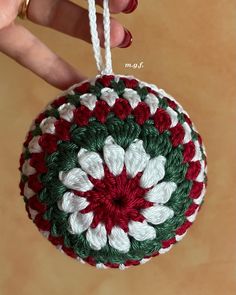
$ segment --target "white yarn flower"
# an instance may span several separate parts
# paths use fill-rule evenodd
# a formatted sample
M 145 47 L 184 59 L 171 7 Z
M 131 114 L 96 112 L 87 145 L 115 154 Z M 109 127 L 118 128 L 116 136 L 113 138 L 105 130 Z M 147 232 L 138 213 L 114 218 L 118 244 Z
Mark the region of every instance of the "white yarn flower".
M 162 181 L 165 175 L 165 168 L 166 158 L 162 156 L 151 158 L 144 149 L 142 140 L 137 139 L 133 141 L 126 150 L 117 144 L 111 136 L 108 136 L 103 147 L 103 155 L 81 148 L 78 154 L 78 161 L 80 168 L 74 168 L 67 172 L 61 171 L 59 174 L 59 180 L 69 189 L 58 203 L 59 209 L 70 214 L 68 219 L 69 225 L 69 229 L 72 234 L 80 234 L 86 231 L 86 238 L 91 248 L 98 251 L 108 243 L 112 247 L 120 252 L 126 253 L 130 250 L 131 237 L 138 241 L 153 240 L 156 236 L 156 231 L 154 226 L 163 223 L 168 219 L 174 217 L 174 211 L 165 205 L 171 197 L 172 193 L 176 190 L 177 186 L 174 182 L 170 182 Z

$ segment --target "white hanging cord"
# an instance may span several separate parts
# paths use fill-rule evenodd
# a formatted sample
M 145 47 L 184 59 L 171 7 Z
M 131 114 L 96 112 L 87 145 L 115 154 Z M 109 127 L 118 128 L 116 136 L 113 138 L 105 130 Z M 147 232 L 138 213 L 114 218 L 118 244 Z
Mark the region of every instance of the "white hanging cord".
M 109 0 L 103 0 L 103 18 L 104 36 L 105 58 L 105 64 L 104 64 L 101 51 L 100 45 L 100 41 L 98 35 L 97 25 L 96 10 L 96 5 L 95 0 L 88 0 L 88 4 L 89 18 L 91 37 L 93 48 L 94 55 L 96 62 L 96 63 L 98 70 L 102 75 L 107 74 L 112 74 L 112 60 L 111 56 L 110 39 L 110 17 L 109 4 Z
M 103 64 L 100 46 L 100 41 L 98 35 L 97 26 L 96 9 L 95 0 L 88 0 L 88 4 L 89 20 L 90 27 L 91 39 L 93 47 L 94 55 L 96 62 L 97 67 L 100 72 L 102 69 Z
M 105 44 L 104 42 L 105 52 L 105 62 L 106 62 L 104 70 L 104 74 L 110 74 L 113 72 L 112 69 L 111 47 L 110 44 L 110 17 L 109 4 L 109 0 L 104 0 L 103 3 L 103 20 L 104 34 Z

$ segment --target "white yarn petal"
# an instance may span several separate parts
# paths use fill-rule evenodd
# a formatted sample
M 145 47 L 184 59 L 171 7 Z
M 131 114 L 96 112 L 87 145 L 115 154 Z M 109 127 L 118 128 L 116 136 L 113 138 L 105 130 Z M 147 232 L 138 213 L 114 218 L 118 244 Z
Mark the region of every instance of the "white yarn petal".
M 105 141 L 105 143 L 103 149 L 103 154 L 104 160 L 109 169 L 112 174 L 116 176 L 120 174 L 122 172 L 124 164 L 124 158 L 125 152 L 123 148 L 117 144 L 115 143 L 114 139 L 110 136 L 109 135 Z
M 147 200 L 151 202 L 163 204 L 169 201 L 170 198 L 173 192 L 176 190 L 177 186 L 174 182 L 161 182 L 153 187 L 153 188 L 146 193 L 145 198 Z
M 195 141 L 194 143 L 195 147 L 195 154 L 192 160 L 193 161 L 198 161 L 202 159 L 202 153 L 200 148 L 200 144 L 199 141 Z
M 38 215 L 38 211 L 35 210 L 29 207 L 28 208 L 30 215 L 31 218 L 34 222 L 35 217 Z
M 137 106 L 139 102 L 141 102 L 140 96 L 138 95 L 137 91 L 136 91 L 132 89 L 127 88 L 124 90 L 123 97 L 128 100 L 129 103 L 133 109 Z
M 58 201 L 58 205 L 59 209 L 63 211 L 68 213 L 75 212 L 85 209 L 89 204 L 89 203 L 86 199 L 86 198 L 78 196 L 71 192 L 66 192 L 60 201 Z
M 61 181 L 67 188 L 77 190 L 83 192 L 85 192 L 92 189 L 93 187 L 93 185 L 88 178 L 87 174 L 81 169 L 79 168 L 74 168 L 67 172 L 62 172 L 64 171 L 59 172 L 59 178 Z
M 188 123 L 186 123 L 186 122 L 182 124 L 183 128 L 184 128 L 185 134 L 183 141 L 183 145 L 184 144 L 188 143 L 191 139 L 192 138 L 191 133 L 191 129 Z
M 133 178 L 138 174 L 136 173 L 142 172 L 145 168 L 151 156 L 147 154 L 143 146 L 143 141 L 141 140 L 135 140 L 128 148 L 125 153 L 125 162 L 126 170 L 129 176 Z
M 81 263 L 84 264 L 86 263 L 84 260 L 77 256 L 75 259 Z
M 156 92 L 160 91 L 159 90 L 159 89 L 155 84 L 143 82 L 144 81 L 139 81 L 139 85 L 141 88 L 145 87 L 149 87 Z
M 100 99 L 103 100 L 111 107 L 115 104 L 116 99 L 119 98 L 118 94 L 114 91 L 116 90 L 106 87 L 101 90 L 101 94 Z
M 42 150 L 38 142 L 40 137 L 41 136 L 36 136 L 32 138 L 28 145 L 29 152 L 32 153 L 40 153 Z
M 119 264 L 119 270 L 125 270 L 127 267 L 123 264 Z
M 167 107 L 166 111 L 169 115 L 171 119 L 171 126 L 170 126 L 171 128 L 176 126 L 178 122 L 178 115 L 172 108 L 168 107 Z
M 78 154 L 78 161 L 81 167 L 85 172 L 93 177 L 93 178 L 98 179 L 102 179 L 104 176 L 103 161 L 99 154 L 95 152 L 91 152 L 86 150 L 86 149 L 81 148 Z
M 148 260 L 149 262 L 151 258 L 144 258 L 140 260 L 140 264 L 144 264 L 148 262 Z
M 144 209 L 141 211 L 142 215 L 146 218 L 147 221 L 155 225 L 164 223 L 167 219 L 172 218 L 174 215 L 174 211 L 166 206 L 160 205 L 154 205 L 154 206 Z
M 200 205 L 202 202 L 204 198 L 206 192 L 206 188 L 205 185 L 204 185 L 201 193 L 199 197 L 198 198 L 193 200 L 195 204 Z
M 24 187 L 24 193 L 23 191 L 24 196 L 28 199 L 35 195 L 35 192 L 31 189 L 29 188 L 28 183 L 29 182 L 27 182 Z
M 87 107 L 91 110 L 93 110 L 95 108 L 97 99 L 96 96 L 90 93 L 87 93 L 80 96 L 80 101 L 81 105 L 83 105 Z
M 72 234 L 80 234 L 89 228 L 93 220 L 93 213 L 91 212 L 84 214 L 78 213 L 80 212 L 76 212 L 71 214 L 68 220 L 70 225 L 70 229 L 69 229 Z
M 159 250 L 159 254 L 164 254 L 171 250 L 171 247 L 172 249 L 173 245 L 171 245 L 167 248 L 162 248 Z
M 199 208 L 197 208 L 195 212 L 191 215 L 186 218 L 188 221 L 193 223 L 195 220 L 199 210 Z
M 36 128 L 36 126 L 35 122 L 32 122 L 30 125 L 29 130 L 32 131 Z
M 91 228 L 91 227 L 88 229 L 86 234 L 86 238 L 91 248 L 95 250 L 99 250 L 105 246 L 107 242 L 107 232 L 105 227 L 104 224 L 99 223 L 96 228 Z
M 200 161 L 201 167 L 201 169 L 196 179 L 197 182 L 203 182 L 204 180 L 205 175 L 204 177 L 205 167 L 205 163 L 202 159 L 202 161 Z
M 115 75 L 114 79 L 116 83 L 118 83 L 121 77 L 117 75 Z
M 130 221 L 128 225 L 129 229 L 129 235 L 133 237 L 138 241 L 144 241 L 148 239 L 154 239 L 156 236 L 156 232 L 153 226 L 148 225 L 146 221 L 140 222 L 134 221 Z
M 146 167 L 140 180 L 140 183 L 141 187 L 145 188 L 149 188 L 154 185 L 156 185 L 158 181 L 162 180 L 165 174 L 165 170 L 164 166 L 166 162 L 166 158 L 162 156 L 160 156 L 150 159 Z
M 184 234 L 180 235 L 176 235 L 175 238 L 177 242 L 182 240 L 187 233 L 187 230 Z
M 44 119 L 43 119 L 40 124 L 40 128 L 42 131 L 42 133 L 46 133 L 53 134 L 55 133 L 55 127 L 54 123 L 58 120 L 54 117 L 49 117 Z
M 152 93 L 151 93 L 147 94 L 147 95 L 144 101 L 149 107 L 151 116 L 152 115 L 155 114 L 159 104 L 159 100 L 158 100 L 157 96 Z
M 60 115 L 60 119 L 61 118 L 69 122 L 71 122 L 73 120 L 74 114 L 75 106 L 69 103 L 64 103 L 66 104 L 61 105 L 58 109 Z
M 26 160 L 22 166 L 22 172 L 24 175 L 29 176 L 36 173 L 36 169 L 30 165 L 30 160 L 28 160 L 30 159 Z
M 202 149 L 204 154 L 206 154 L 206 149 L 203 143 L 202 145 Z
M 48 231 L 39 230 L 40 232 L 43 236 L 43 238 L 44 236 L 47 240 L 50 234 L 50 232 Z
M 101 263 L 97 263 L 96 266 L 97 269 L 107 269 L 108 268 L 105 264 Z
M 130 247 L 130 241 L 128 236 L 127 233 L 124 232 L 124 230 L 117 226 L 114 226 L 111 231 L 110 235 L 109 236 L 109 242 L 110 246 L 114 248 L 120 252 L 126 253 L 129 251 Z

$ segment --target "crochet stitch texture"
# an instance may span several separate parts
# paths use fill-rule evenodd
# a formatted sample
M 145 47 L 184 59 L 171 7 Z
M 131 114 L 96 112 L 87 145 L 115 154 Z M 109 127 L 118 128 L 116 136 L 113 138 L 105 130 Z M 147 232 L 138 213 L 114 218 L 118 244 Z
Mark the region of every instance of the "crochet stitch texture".
M 86 262 L 98 268 L 124 268 L 145 263 L 152 257 L 169 251 L 175 243 L 181 240 L 194 221 L 204 199 L 207 179 L 206 174 L 206 154 L 201 138 L 187 114 L 179 104 L 169 95 L 155 86 L 140 81 L 133 77 L 106 75 L 100 75 L 93 79 L 75 85 L 49 105 L 35 120 L 26 138 L 20 161 L 21 180 L 20 186 L 28 214 L 44 236 L 61 251 L 82 262 Z

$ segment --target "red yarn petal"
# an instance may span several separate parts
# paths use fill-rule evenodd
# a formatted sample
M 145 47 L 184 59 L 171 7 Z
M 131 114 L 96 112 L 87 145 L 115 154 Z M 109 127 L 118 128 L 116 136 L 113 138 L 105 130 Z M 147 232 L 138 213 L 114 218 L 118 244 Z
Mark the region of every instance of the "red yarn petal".
M 38 173 L 46 173 L 48 169 L 46 166 L 45 159 L 45 153 L 41 152 L 43 153 L 35 153 L 31 154 L 31 157 L 29 163 L 31 166 L 35 168 Z
M 147 104 L 143 102 L 140 102 L 137 107 L 133 110 L 133 114 L 135 117 L 136 122 L 140 125 L 142 125 L 148 120 L 150 116 L 150 112 L 149 108 Z
M 90 256 L 88 256 L 85 260 L 86 262 L 93 266 L 97 265 L 96 264 L 96 262 L 94 258 Z
M 190 118 L 185 114 L 184 113 L 184 117 L 185 121 L 189 124 L 188 125 L 192 126 L 192 122 Z
M 165 98 L 167 101 L 169 107 L 175 110 L 178 108 L 178 105 L 172 100 L 168 98 Z
M 67 255 L 73 258 L 76 258 L 77 256 L 73 250 L 74 249 L 68 248 L 65 246 L 63 246 L 62 249 Z
M 38 177 L 38 174 L 32 174 L 34 175 L 30 175 L 28 178 L 28 184 L 29 188 L 33 190 L 36 194 L 37 193 L 43 188 L 43 186 Z
M 44 151 L 50 154 L 56 151 L 57 149 L 57 140 L 58 140 L 56 136 L 52 134 L 43 134 L 39 139 L 38 144 L 42 147 L 43 151 Z
M 80 126 L 84 126 L 88 125 L 89 119 L 90 118 L 92 113 L 87 107 L 82 105 L 83 106 L 81 106 L 76 109 L 75 108 L 74 115 L 74 122 Z
M 192 203 L 189 207 L 185 213 L 186 218 L 187 217 L 193 215 L 198 208 L 200 206 L 194 203 Z
M 169 129 L 171 125 L 171 119 L 168 113 L 163 109 L 160 109 L 159 107 L 154 115 L 153 119 L 156 127 L 160 133 L 163 133 L 164 131 Z
M 203 189 L 203 184 L 204 186 L 203 182 L 199 182 L 193 181 L 192 187 L 190 191 L 189 197 L 193 199 L 197 199 L 200 195 Z
M 130 79 L 123 77 L 121 79 L 124 83 L 126 88 L 136 89 L 137 88 L 139 84 L 137 80 L 135 79 Z
M 40 124 L 42 120 L 46 118 L 45 113 L 40 113 L 35 120 L 35 123 Z
M 19 170 L 22 170 L 22 167 L 25 161 L 24 154 L 22 153 L 20 157 L 20 165 Z
M 38 199 L 36 195 L 32 197 L 28 200 L 28 206 L 32 209 L 37 211 L 41 213 L 44 213 L 45 212 L 47 207 L 46 206 L 45 204 L 41 203 Z
M 191 141 L 189 142 L 183 146 L 184 148 L 183 155 L 184 159 L 184 163 L 189 162 L 191 161 L 195 154 L 195 145 L 193 141 Z
M 191 180 L 195 180 L 199 174 L 201 169 L 201 166 L 200 161 L 195 161 L 197 162 L 190 162 L 189 165 L 186 175 L 186 179 Z
M 90 87 L 90 83 L 88 82 L 86 82 L 84 83 L 79 86 L 74 88 L 73 91 L 76 93 L 84 94 L 89 92 Z
M 171 133 L 171 141 L 173 146 L 176 147 L 181 144 L 182 144 L 185 134 L 185 132 L 183 127 L 179 122 L 176 126 L 170 129 Z
M 19 186 L 20 190 L 20 195 L 23 196 L 24 196 L 24 194 L 25 182 L 21 181 L 20 182 Z
M 52 102 L 51 106 L 55 108 L 58 108 L 65 103 L 66 103 L 67 100 L 65 96 L 63 96 L 58 98 Z
M 157 96 L 158 96 L 158 93 L 151 88 L 150 87 L 146 87 L 146 88 L 149 94 L 150 93 L 151 93 Z
M 48 238 L 48 239 L 52 244 L 56 246 L 61 245 L 65 244 L 64 243 L 64 241 L 63 237 L 55 237 L 50 234 Z
M 128 260 L 125 262 L 125 266 L 130 266 L 139 265 L 140 263 L 140 261 L 136 260 Z
M 119 264 L 115 263 L 112 263 L 108 262 L 104 264 L 106 265 L 105 266 L 109 267 L 110 268 L 119 268 Z
M 200 134 L 198 134 L 198 140 L 200 144 L 201 146 L 202 144 L 202 138 Z
M 176 230 L 176 234 L 179 235 L 183 235 L 191 225 L 192 223 L 190 221 L 186 220 L 185 223 Z
M 26 148 L 31 140 L 32 140 L 33 136 L 31 130 L 27 135 L 27 136 L 24 143 L 23 144 L 25 148 Z
M 163 241 L 162 244 L 162 248 L 165 248 L 163 249 L 168 248 L 173 244 L 176 243 L 176 240 L 174 236 L 173 238 L 172 238 L 168 240 Z
M 98 82 L 103 85 L 103 86 L 108 87 L 111 85 L 111 81 L 114 80 L 114 76 L 112 75 L 105 75 L 101 77 L 96 80 Z
M 105 123 L 107 118 L 107 116 L 110 111 L 110 109 L 108 105 L 105 101 L 97 101 L 96 104 L 95 108 L 93 112 L 93 114 L 97 119 L 99 121 L 102 123 Z
M 126 119 L 130 114 L 132 110 L 132 109 L 128 101 L 122 98 L 118 98 L 115 103 L 115 104 L 112 109 L 112 110 L 115 114 L 118 117 L 122 120 Z
M 34 222 L 40 230 L 45 231 L 49 231 L 51 227 L 51 225 L 49 221 L 44 219 L 43 216 L 44 215 L 40 213 L 38 214 L 37 214 L 34 220 Z
M 55 125 L 56 135 L 58 138 L 59 139 L 65 141 L 69 141 L 70 139 L 70 130 L 71 124 L 68 122 L 62 119 L 61 120 L 57 120 L 54 125 Z

